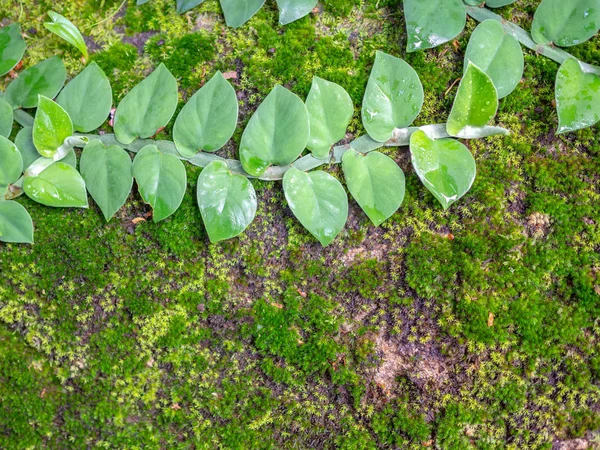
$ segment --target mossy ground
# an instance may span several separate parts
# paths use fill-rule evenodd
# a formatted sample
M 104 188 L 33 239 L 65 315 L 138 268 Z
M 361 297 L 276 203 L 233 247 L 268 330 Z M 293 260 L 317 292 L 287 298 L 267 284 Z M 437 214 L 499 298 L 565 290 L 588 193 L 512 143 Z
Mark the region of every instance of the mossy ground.
M 283 198 L 280 183 L 255 182 L 260 202 L 257 219 L 240 239 L 209 246 L 195 203 L 195 181 L 201 169 L 189 167 L 190 187 L 180 210 L 164 223 L 131 222 L 150 211 L 135 192 L 115 219 L 106 225 L 95 205 L 89 211 L 48 209 L 21 198 L 33 216 L 37 233 L 35 246 L 1 245 L 0 254 L 0 448 L 237 449 L 330 448 L 550 449 L 560 442 L 582 437 L 591 448 L 600 445 L 600 146 L 598 127 L 557 137 L 553 92 L 556 63 L 527 52 L 525 77 L 517 90 L 502 102 L 497 122 L 513 134 L 467 143 L 477 159 L 478 177 L 472 192 L 445 213 L 412 171 L 407 149 L 388 150 L 407 174 L 407 196 L 401 209 L 380 228 L 374 228 L 352 200 L 348 226 L 331 246 L 324 249 L 295 221 Z M 376 49 L 406 58 L 423 80 L 427 101 L 418 123 L 443 122 L 449 113 L 473 21 L 457 41 L 426 52 L 406 55 L 403 17 L 399 0 L 324 0 L 320 12 L 284 28 L 278 26 L 273 0 L 248 24 L 238 30 L 226 29 L 216 0 L 209 0 L 186 15 L 176 16 L 173 0 L 153 0 L 141 7 L 110 0 L 57 2 L 0 0 L 0 20 L 21 22 L 29 45 L 25 65 L 59 53 L 72 76 L 83 68 L 76 51 L 43 29 L 46 11 L 54 9 L 73 20 L 89 38 L 92 57 L 110 76 L 116 101 L 161 61 L 179 78 L 182 105 L 217 70 L 233 73 L 242 113 L 240 128 L 224 154 L 232 155 L 251 112 L 277 82 L 305 97 L 314 74 L 345 86 L 358 108 L 349 133 L 362 135 L 358 110 Z M 501 12 L 527 27 L 538 2 L 521 0 Z M 600 40 L 596 39 L 573 50 L 588 62 L 600 64 Z M 339 177 L 338 166 L 327 169 Z

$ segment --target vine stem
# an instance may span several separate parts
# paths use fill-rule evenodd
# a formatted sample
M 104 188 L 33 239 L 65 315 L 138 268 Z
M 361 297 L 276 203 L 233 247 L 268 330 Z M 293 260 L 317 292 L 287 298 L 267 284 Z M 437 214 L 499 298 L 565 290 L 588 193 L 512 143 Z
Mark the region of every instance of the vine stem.
M 436 124 L 419 127 L 410 127 L 393 130 L 391 139 L 382 143 L 374 140 L 366 135 L 362 136 L 347 144 L 335 146 L 326 158 L 317 158 L 312 155 L 303 156 L 290 165 L 284 166 L 271 166 L 259 177 L 254 177 L 246 173 L 238 160 L 223 158 L 214 154 L 201 152 L 191 158 L 184 158 L 178 152 L 175 145 L 172 141 L 164 140 L 138 139 L 129 144 L 125 145 L 118 141 L 114 134 L 78 134 L 77 137 L 100 140 L 105 146 L 116 145 L 136 154 L 147 145 L 155 145 L 161 152 L 173 155 L 198 167 L 204 167 L 214 161 L 223 161 L 233 173 L 241 174 L 249 178 L 255 178 L 266 181 L 279 181 L 292 166 L 303 171 L 308 171 L 324 165 L 341 163 L 344 154 L 351 149 L 361 153 L 367 153 L 383 147 L 397 147 L 410 145 L 410 136 L 418 130 L 422 130 L 432 139 L 447 138 L 451 137 L 446 131 L 446 124 Z M 488 126 L 478 130 L 470 136 L 460 136 L 469 139 L 481 138 L 501 134 L 508 135 L 508 130 L 498 127 Z
M 547 57 L 560 64 L 571 58 L 577 59 L 569 53 L 551 44 L 539 44 L 534 41 L 530 33 L 513 23 L 507 20 L 484 7 L 467 6 L 467 12 L 470 17 L 479 22 L 491 19 L 500 22 L 506 33 L 517 39 L 521 44 L 537 53 Z M 579 61 L 580 65 L 585 72 L 600 75 L 600 67 Z

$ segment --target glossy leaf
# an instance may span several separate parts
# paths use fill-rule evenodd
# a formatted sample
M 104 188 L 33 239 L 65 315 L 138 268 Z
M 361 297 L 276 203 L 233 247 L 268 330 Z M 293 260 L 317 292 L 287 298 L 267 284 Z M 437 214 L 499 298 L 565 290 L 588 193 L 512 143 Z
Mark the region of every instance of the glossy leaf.
M 120 103 L 117 108 L 114 119 L 114 129 L 116 137 L 122 144 L 129 144 L 138 138 L 150 138 L 161 128 L 167 125 L 174 113 L 177 106 L 178 98 L 177 81 L 162 62 L 156 70 L 131 90 Z
M 0 189 L 4 188 L 18 180 L 23 171 L 23 162 L 21 154 L 15 145 L 5 137 L 0 136 Z
M 211 242 L 214 243 L 235 237 L 242 233 L 255 218 L 257 207 L 257 199 L 253 185 L 245 176 L 238 174 L 232 174 L 225 162 L 221 161 L 214 161 L 207 165 L 202 171 L 198 179 L 197 192 L 197 200 L 204 224 Z
M 234 133 L 238 118 L 238 105 L 236 93 L 232 86 L 223 76 L 221 72 L 217 72 L 199 91 L 194 94 L 180 112 L 176 120 L 173 131 L 174 141 L 180 154 L 186 157 L 192 157 L 200 151 L 215 152 L 224 146 Z
M 6 87 L 5 100 L 13 106 L 13 109 L 21 108 L 32 108 L 37 107 L 38 98 L 39 94 L 49 98 L 54 98 L 62 88 L 66 79 L 66 70 L 62 61 L 58 56 L 53 56 L 25 70 L 14 80 Z
M 56 12 L 51 11 L 47 13 L 50 16 L 51 22 L 45 22 L 44 25 L 47 29 L 77 48 L 86 60 L 88 59 L 88 52 L 86 44 L 83 37 L 77 27 L 69 20 Z
M 306 101 L 306 105 L 309 117 L 310 130 L 309 141 L 306 147 L 318 158 L 325 158 L 330 152 L 332 145 L 343 139 L 354 112 L 352 100 L 346 91 L 337 84 L 315 77 Z
M 100 127 L 106 120 L 110 112 L 112 105 L 112 90 L 108 79 L 100 67 L 93 61 L 79 74 L 69 82 L 61 92 L 57 99 L 57 103 L 62 106 L 72 119 L 75 130 L 82 133 L 88 133 Z
M 225 18 L 227 25 L 234 28 L 238 28 L 248 21 L 262 7 L 266 0 L 220 0 L 220 2 Z
M 344 174 L 349 191 L 362 209 L 377 227 L 390 217 L 399 208 L 403 201 L 405 193 L 405 177 L 403 172 L 393 159 L 378 152 L 370 152 L 366 154 L 362 154 L 350 148 L 343 156 L 342 165 Z
M 600 29 L 600 5 L 598 0 L 542 0 L 536 11 L 532 25 L 532 38 L 539 44 L 553 43 L 562 47 L 573 46 L 585 42 L 595 35 Z
M 476 177 L 476 167 L 474 158 L 466 147 L 456 140 L 447 138 L 435 140 L 430 139 L 425 132 L 420 130 L 411 135 L 410 148 L 413 166 L 417 174 L 425 186 L 438 200 L 445 210 L 469 191 Z
M 133 165 L 133 174 L 137 182 L 140 194 L 145 202 L 153 208 L 153 219 L 155 223 L 165 219 L 174 213 L 179 207 L 185 194 L 187 179 L 186 171 L 182 162 L 174 155 L 161 153 L 155 145 L 147 145 L 135 157 Z
M 600 76 L 589 73 L 584 73 L 576 59 L 568 59 L 560 66 L 556 80 L 556 102 L 559 121 L 558 133 L 568 132 L 592 126 L 600 120 Z
M 203 3 L 206 0 L 177 0 L 177 13 L 182 14 Z
M 0 201 L 0 242 L 13 243 L 24 243 L 33 244 L 33 225 L 31 217 L 25 208 L 20 204 L 15 201 Z
M 39 153 L 45 157 L 51 158 L 63 144 L 65 139 L 73 135 L 73 125 L 69 116 L 65 110 L 58 104 L 44 96 L 40 96 L 38 108 L 36 112 L 32 134 L 34 144 Z
M 493 20 L 486 20 L 477 27 L 471 37 L 466 51 L 464 67 L 466 72 L 469 60 L 490 77 L 498 92 L 498 98 L 502 98 L 508 95 L 516 88 L 522 77 L 524 68 L 524 58 L 520 44 L 513 36 L 506 34 L 500 22 Z
M 379 142 L 385 142 L 391 138 L 394 128 L 401 128 L 408 127 L 418 115 L 422 107 L 424 98 L 423 87 L 417 74 L 412 67 L 403 60 L 378 51 L 368 83 L 363 101 L 362 112 L 362 120 L 365 128 L 370 137 Z
M 279 9 L 279 22 L 281 25 L 285 25 L 295 21 L 309 14 L 317 4 L 317 0 L 277 0 L 277 4 Z
M 31 127 L 23 127 L 18 133 L 15 139 L 15 144 L 17 148 L 21 154 L 23 161 L 23 168 L 25 169 L 31 165 L 35 161 L 40 157 L 40 155 L 36 148 L 33 142 L 32 132 L 33 128 Z
M 27 45 L 21 35 L 21 29 L 19 24 L 15 23 L 6 26 L 0 29 L 0 77 L 11 71 L 19 62 L 22 58 Z
M 435 47 L 449 41 L 458 35 L 464 29 L 466 22 L 466 8 L 462 0 L 404 0 L 404 9 L 408 36 L 407 47 L 408 52 L 417 51 Z
M 459 86 L 447 124 L 447 131 L 451 136 L 462 137 L 471 134 L 474 130 L 485 127 L 494 117 L 497 111 L 498 105 L 497 91 L 491 79 L 480 69 L 472 63 L 470 61 Z
M 245 171 L 254 176 L 261 176 L 269 166 L 273 164 L 285 166 L 293 162 L 307 146 L 309 135 L 309 124 L 308 113 L 305 105 L 300 98 L 282 86 L 277 85 L 266 98 L 251 118 L 242 136 L 240 147 L 240 161 Z
M 13 109 L 11 105 L 2 98 L 0 98 L 0 137 L 9 137 L 11 133 L 14 118 L 13 117 Z
M 23 188 L 28 197 L 41 204 L 53 207 L 75 207 L 88 208 L 88 202 L 85 182 L 77 170 L 71 166 L 61 161 L 53 164 L 44 170 L 38 176 L 25 176 Z
M 283 180 L 283 186 L 286 199 L 294 215 L 307 230 L 325 246 L 332 242 L 343 228 L 347 220 L 348 214 L 348 201 L 346 193 L 340 182 L 324 171 L 317 171 L 306 173 L 293 167 L 285 173 Z
M 101 210 L 106 221 L 110 220 L 113 216 L 125 203 L 133 185 L 132 161 L 127 152 L 116 145 L 105 147 L 100 140 L 92 140 L 87 144 L 82 153 L 80 161 L 80 171 L 88 191 Z

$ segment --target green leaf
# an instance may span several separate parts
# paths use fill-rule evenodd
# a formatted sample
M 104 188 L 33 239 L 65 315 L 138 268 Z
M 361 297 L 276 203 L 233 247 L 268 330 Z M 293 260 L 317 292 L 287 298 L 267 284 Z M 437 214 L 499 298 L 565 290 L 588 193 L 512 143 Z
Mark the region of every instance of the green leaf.
M 31 217 L 25 208 L 20 204 L 14 201 L 2 201 L 0 204 L 0 241 L 8 243 L 22 243 L 33 244 L 33 225 Z
M 10 141 L 7 138 L 0 136 L 0 186 L 5 187 L 17 181 L 20 177 L 23 171 L 23 161 L 20 153 L 16 146 Z
M 100 140 L 92 140 L 87 144 L 82 153 L 80 163 L 80 170 L 88 191 L 103 213 L 105 220 L 109 221 L 114 215 L 125 203 L 133 185 L 132 161 L 127 152 L 116 145 L 105 147 Z
M 66 79 L 66 70 L 62 61 L 58 56 L 53 56 L 25 70 L 14 80 L 6 87 L 5 100 L 13 106 L 13 109 L 21 108 L 32 108 L 37 107 L 38 98 L 39 94 L 49 98 L 54 98 L 62 88 Z
M 182 14 L 203 3 L 206 0 L 177 0 L 177 13 Z
M 140 6 L 149 2 L 151 0 L 136 0 L 136 6 Z
M 53 22 L 45 22 L 44 25 L 47 29 L 77 48 L 82 54 L 86 61 L 88 58 L 88 52 L 86 44 L 83 37 L 77 27 L 73 23 L 63 16 L 55 12 L 51 11 L 48 14 Z
M 0 29 L 0 77 L 11 71 L 19 62 L 22 58 L 27 45 L 21 35 L 21 29 L 19 24 L 14 23 Z
M 279 15 L 279 22 L 281 25 L 285 25 L 295 21 L 309 14 L 317 4 L 317 0 L 277 0 L 277 4 L 280 12 Z
M 131 90 L 120 103 L 117 108 L 114 119 L 114 129 L 116 138 L 125 145 L 132 143 L 135 139 L 152 137 L 159 129 L 167 125 L 174 113 L 177 106 L 178 98 L 177 81 L 162 62 L 156 70 Z
M 534 40 L 539 44 L 553 43 L 562 47 L 573 46 L 585 42 L 595 35 L 600 30 L 600 6 L 597 0 L 542 0 L 535 13 L 531 33 Z
M 561 66 L 557 74 L 555 95 L 559 121 L 558 134 L 585 128 L 592 126 L 600 120 L 600 77 L 594 74 L 584 72 L 577 60 L 572 58 L 565 61 Z
M 85 182 L 77 170 L 71 166 L 61 161 L 53 164 L 44 170 L 38 176 L 25 176 L 23 188 L 27 196 L 33 200 L 44 205 L 54 207 L 73 207 L 88 208 L 88 202 Z
M 391 138 L 394 128 L 403 128 L 409 126 L 418 115 L 422 107 L 424 98 L 423 87 L 417 74 L 412 67 L 403 60 L 378 51 L 363 100 L 362 115 L 363 124 L 370 137 L 379 142 L 385 142 Z
M 100 67 L 93 61 L 78 75 L 69 82 L 61 92 L 57 99 L 57 103 L 62 106 L 72 119 L 75 130 L 82 133 L 87 133 L 97 129 L 105 122 L 110 112 L 112 105 L 112 90 L 108 79 Z
M 399 208 L 403 201 L 405 193 L 405 177 L 403 172 L 393 159 L 378 152 L 370 152 L 366 154 L 361 154 L 351 148 L 343 154 L 342 167 L 349 191 L 362 209 L 377 227 L 390 217 Z
M 417 174 L 425 186 L 438 200 L 445 210 L 469 191 L 476 177 L 476 167 L 474 158 L 466 147 L 456 140 L 447 138 L 435 140 L 430 139 L 425 132 L 420 130 L 411 135 L 410 148 L 413 166 Z
M 8 138 L 11 134 L 14 117 L 13 116 L 13 109 L 11 105 L 2 98 L 0 98 L 0 136 Z
M 73 135 L 73 125 L 69 116 L 65 110 L 58 104 L 46 97 L 40 95 L 38 108 L 35 117 L 32 134 L 34 144 L 40 154 L 45 157 L 52 158 L 56 152 L 63 144 L 65 139 Z
M 477 27 L 471 37 L 466 52 L 464 66 L 466 72 L 469 60 L 488 75 L 496 87 L 498 94 L 498 98 L 502 98 L 510 94 L 520 82 L 524 68 L 524 58 L 520 44 L 513 36 L 506 34 L 500 22 L 493 20 L 486 20 Z
M 179 207 L 185 194 L 187 179 L 186 171 L 182 162 L 174 155 L 161 153 L 155 145 L 147 145 L 136 155 L 133 165 L 133 174 L 137 182 L 140 194 L 145 202 L 153 208 L 153 222 L 158 222 L 165 219 L 174 213 Z
M 15 139 L 15 144 L 17 148 L 21 154 L 23 161 L 23 168 L 26 169 L 35 161 L 40 157 L 40 155 L 36 148 L 33 142 L 32 132 L 33 128 L 31 127 L 25 127 L 19 131 Z
M 309 124 L 308 113 L 305 105 L 300 98 L 282 86 L 277 85 L 258 108 L 250 120 L 242 136 L 240 147 L 240 161 L 245 171 L 251 175 L 259 177 L 272 164 L 285 166 L 293 162 L 305 150 L 309 136 Z
M 266 0 L 220 0 L 220 2 L 225 18 L 227 25 L 234 28 L 238 28 L 248 21 L 262 7 Z
M 283 186 L 286 199 L 293 213 L 303 226 L 325 247 L 332 242 L 343 228 L 347 220 L 348 214 L 348 199 L 345 191 L 340 182 L 326 172 L 318 171 L 306 173 L 292 167 L 285 174 L 283 180 Z
M 307 148 L 318 158 L 325 158 L 330 152 L 332 145 L 343 139 L 354 112 L 352 100 L 346 91 L 339 85 L 314 76 L 311 89 L 306 100 L 306 105 L 309 117 L 310 129 L 310 134 Z
M 225 162 L 221 161 L 213 161 L 203 169 L 198 179 L 197 192 L 197 201 L 210 241 L 214 243 L 240 235 L 255 218 L 257 207 L 256 194 L 253 185 L 245 176 L 238 174 L 232 174 Z
M 404 10 L 408 36 L 407 45 L 407 51 L 412 52 L 436 47 L 454 38 L 464 29 L 466 22 L 466 7 L 461 0 L 404 0 Z
M 472 63 L 470 61 L 458 89 L 450 115 L 447 122 L 447 132 L 452 136 L 461 137 L 465 137 L 473 133 L 474 130 L 485 127 L 495 116 L 498 108 L 498 100 L 497 91 L 492 81 L 487 74 Z
M 485 6 L 493 8 L 497 8 L 511 4 L 515 2 L 517 0 L 486 0 L 485 2 Z
M 200 151 L 215 152 L 224 146 L 234 133 L 238 118 L 238 105 L 236 93 L 232 86 L 223 76 L 221 72 L 217 72 L 188 102 L 183 108 L 176 119 L 173 131 L 173 138 L 178 151 L 181 155 L 188 158 L 192 157 Z

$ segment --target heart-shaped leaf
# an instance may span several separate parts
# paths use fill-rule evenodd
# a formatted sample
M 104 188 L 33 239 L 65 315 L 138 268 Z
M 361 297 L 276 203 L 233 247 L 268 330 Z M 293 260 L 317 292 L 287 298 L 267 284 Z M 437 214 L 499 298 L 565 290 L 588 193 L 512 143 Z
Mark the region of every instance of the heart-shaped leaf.
M 174 213 L 179 207 L 183 199 L 186 189 L 187 177 L 184 164 L 176 156 L 169 154 L 161 153 L 155 145 L 147 145 L 136 155 L 133 165 L 133 174 L 137 182 L 140 194 L 145 202 L 153 208 L 153 219 L 155 223 L 165 219 Z
M 369 79 L 362 106 L 362 120 L 365 128 L 370 137 L 379 142 L 385 142 L 391 138 L 394 128 L 403 128 L 409 126 L 418 115 L 422 107 L 424 98 L 423 87 L 417 74 L 412 67 L 403 60 L 378 51 L 376 55 L 375 62 Z
M 182 14 L 203 3 L 206 0 L 177 0 L 177 13 Z
M 108 79 L 100 67 L 93 61 L 78 75 L 69 82 L 61 92 L 57 99 L 57 103 L 62 106 L 72 119 L 75 130 L 82 133 L 87 133 L 100 127 L 106 120 L 110 112 L 112 105 L 112 90 Z
M 332 242 L 343 228 L 347 220 L 348 214 L 348 200 L 345 190 L 339 181 L 324 171 L 317 171 L 306 173 L 292 167 L 285 174 L 283 180 L 283 186 L 286 199 L 293 213 L 303 226 L 325 247 Z
M 563 63 L 559 69 L 556 80 L 556 102 L 559 121 L 558 133 L 562 133 L 590 127 L 600 120 L 600 77 L 594 74 L 584 72 L 577 60 L 570 58 Z
M 69 20 L 56 12 L 51 11 L 47 13 L 53 21 L 44 23 L 45 28 L 63 39 L 78 49 L 86 60 L 88 59 L 88 52 L 86 44 L 83 37 L 77 27 Z
M 41 156 L 35 147 L 33 140 L 32 133 L 33 127 L 25 127 L 20 130 L 15 139 L 15 144 L 17 148 L 21 154 L 23 161 L 23 168 L 26 169 L 35 161 Z
M 58 104 L 46 97 L 40 95 L 38 108 L 36 112 L 32 133 L 34 145 L 41 155 L 48 158 L 52 158 L 63 144 L 65 139 L 73 135 L 73 125 L 69 116 L 65 110 Z
M 11 134 L 13 122 L 13 109 L 11 105 L 2 98 L 0 98 L 0 136 L 8 138 Z
M 466 72 L 469 60 L 488 75 L 497 89 L 498 98 L 502 98 L 510 94 L 518 84 L 523 74 L 524 66 L 524 58 L 520 44 L 514 37 L 506 33 L 500 22 L 493 20 L 486 20 L 477 27 L 471 37 L 466 51 L 464 67 Z
M 24 181 L 23 190 L 31 199 L 46 206 L 57 207 L 75 207 L 88 208 L 88 203 L 87 194 L 84 180 L 76 169 L 69 165 L 61 161 L 51 165 L 36 176 L 25 176 Z
M 21 35 L 21 29 L 19 24 L 13 23 L 0 29 L 0 77 L 11 71 L 19 62 L 22 58 L 27 45 Z
M 497 91 L 492 81 L 487 74 L 471 62 L 469 62 L 458 89 L 450 115 L 447 124 L 447 132 L 452 136 L 461 137 L 465 137 L 472 134 L 473 130 L 484 127 L 495 117 L 498 107 L 498 100 Z
M 131 90 L 119 104 L 115 113 L 114 122 L 115 135 L 118 141 L 126 145 L 131 143 L 137 138 L 150 138 L 161 128 L 167 125 L 174 113 L 177 106 L 178 98 L 177 81 L 162 62 L 156 70 Z
M 25 208 L 20 204 L 14 201 L 0 201 L 0 242 L 13 243 L 24 243 L 33 244 L 33 225 L 31 217 Z
M 595 35 L 600 30 L 600 6 L 597 0 L 542 0 L 536 11 L 532 25 L 532 38 L 539 44 L 553 43 L 562 47 L 573 46 L 585 42 Z
M 232 86 L 223 76 L 221 72 L 217 72 L 188 102 L 183 108 L 176 119 L 173 131 L 173 137 L 179 153 L 188 158 L 192 157 L 200 151 L 215 152 L 224 146 L 234 133 L 237 124 L 238 114 L 238 105 L 236 93 Z
M 455 37 L 464 29 L 466 22 L 466 8 L 462 0 L 404 0 L 404 10 L 408 37 L 407 46 L 407 51 L 412 52 L 435 47 L 449 41 Z
M 307 147 L 318 159 L 327 157 L 333 145 L 345 137 L 346 131 L 354 112 L 352 100 L 346 91 L 339 85 L 314 76 L 311 89 L 306 100 L 306 105 L 309 117 L 310 129 L 310 135 Z
M 131 191 L 133 183 L 132 163 L 128 153 L 117 145 L 105 147 L 100 140 L 92 140 L 87 144 L 82 153 L 80 163 L 80 170 L 88 191 L 101 210 L 106 221 L 110 220 L 113 216 L 124 204 Z
M 5 100 L 13 106 L 13 109 L 21 108 L 32 108 L 37 107 L 38 98 L 39 94 L 49 98 L 54 98 L 63 86 L 66 79 L 66 70 L 62 61 L 58 56 L 53 56 L 25 70 L 14 80 L 6 87 Z
M 309 135 L 309 124 L 308 113 L 305 105 L 300 98 L 282 86 L 277 85 L 266 98 L 251 118 L 242 136 L 240 147 L 240 161 L 245 171 L 251 175 L 258 176 L 262 175 L 269 166 L 273 164 L 285 166 L 293 162 L 307 146 Z
M 5 137 L 0 136 L 0 190 L 17 181 L 23 172 L 23 162 L 21 154 L 15 145 Z
M 281 25 L 285 25 L 295 21 L 309 14 L 317 4 L 317 0 L 277 0 L 277 4 L 279 9 L 279 22 Z
M 430 139 L 425 132 L 419 130 L 411 135 L 410 148 L 413 166 L 417 174 L 425 186 L 438 200 L 446 210 L 469 191 L 476 177 L 476 167 L 474 158 L 466 147 L 456 140 L 447 138 L 435 140 Z
M 386 220 L 399 208 L 403 201 L 405 193 L 405 177 L 403 172 L 393 159 L 378 152 L 371 152 L 363 154 L 351 149 L 345 152 L 342 161 L 343 170 L 349 191 L 362 209 L 377 227 Z
M 240 235 L 255 218 L 257 207 L 257 199 L 253 185 L 245 176 L 231 173 L 226 163 L 222 161 L 213 161 L 205 167 L 198 178 L 197 193 L 197 199 L 199 207 L 210 241 L 214 243 Z
M 248 21 L 262 7 L 266 0 L 220 0 L 220 2 L 225 18 L 227 25 L 234 28 L 238 28 Z

